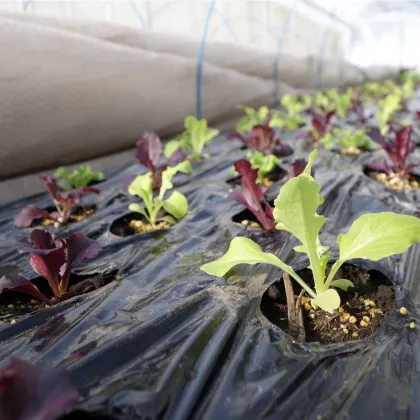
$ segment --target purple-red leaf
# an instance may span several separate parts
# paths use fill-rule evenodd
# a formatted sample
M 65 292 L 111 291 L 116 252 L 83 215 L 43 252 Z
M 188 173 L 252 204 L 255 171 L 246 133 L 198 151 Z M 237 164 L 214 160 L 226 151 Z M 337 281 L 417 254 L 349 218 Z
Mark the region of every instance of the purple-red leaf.
M 230 132 L 226 135 L 231 139 L 240 139 L 245 144 L 248 149 L 259 151 L 267 155 L 273 154 L 279 157 L 287 156 L 293 153 L 293 149 L 289 146 L 282 143 L 280 138 L 275 136 L 275 130 L 269 126 L 272 115 L 266 118 L 263 124 L 253 126 L 251 130 L 244 134 L 234 132 Z
M 366 169 L 374 171 L 379 171 L 384 172 L 388 175 L 390 175 L 393 171 L 393 170 L 388 164 L 385 158 L 381 158 L 371 163 L 363 165 L 363 168 Z
M 58 245 L 51 234 L 46 231 L 38 229 L 34 229 L 31 234 L 31 241 L 25 238 L 18 241 L 18 248 L 19 252 L 29 252 L 31 255 L 30 263 L 35 272 L 46 278 L 55 296 L 59 297 L 66 292 L 71 269 L 81 263 L 86 258 L 94 258 L 102 248 L 98 242 L 87 238 L 80 234 L 73 234 L 66 238 L 60 240 Z
M 228 198 L 236 201 L 246 206 L 256 217 L 264 229 L 271 230 L 275 228 L 275 225 L 271 208 L 265 203 L 264 209 L 261 202 L 267 189 L 259 186 L 256 182 L 258 175 L 258 170 L 252 169 L 250 162 L 244 159 L 242 159 L 235 162 L 234 166 L 237 172 L 239 172 L 242 176 L 241 178 L 242 186 L 241 190 L 230 194 Z
M 331 119 L 335 113 L 335 111 L 331 111 L 325 114 L 317 114 L 313 113 L 312 120 L 312 126 L 316 133 L 316 137 L 312 139 L 317 143 L 329 132 L 334 128 L 331 122 Z
M 24 277 L 19 275 L 11 275 L 9 276 L 4 276 L 0 278 L 0 294 L 11 291 L 14 292 L 19 292 L 24 294 L 29 295 L 39 300 L 49 303 L 50 299 L 45 296 L 32 282 L 28 280 Z
M 46 369 L 42 369 L 31 365 L 15 357 L 11 357 L 10 362 L 7 366 L 0 368 L 0 406 L 1 420 L 52 420 L 56 419 L 70 409 L 75 406 L 79 397 L 79 392 L 71 383 L 68 373 L 63 369 L 58 368 Z
M 385 161 L 377 161 L 380 163 L 375 163 L 376 166 L 380 166 L 376 169 L 384 171 L 387 173 L 396 172 L 398 176 L 403 177 L 407 175 L 410 169 L 407 165 L 407 161 L 408 155 L 414 151 L 415 147 L 415 142 L 411 140 L 411 126 L 401 128 L 394 133 L 395 139 L 392 139 L 385 136 L 381 135 L 380 131 L 376 128 L 370 130 L 367 133 L 370 138 L 382 147 L 387 154 L 389 158 L 393 163 L 393 167 L 391 169 L 386 163 L 386 167 L 384 164 Z M 374 169 L 371 164 L 367 166 Z
M 150 132 L 146 132 L 136 143 L 136 157 L 138 161 L 146 166 L 150 172 L 154 171 L 162 155 L 162 146 L 160 138 L 156 133 Z
M 56 220 L 56 213 L 51 213 L 38 207 L 34 205 L 30 204 L 23 208 L 23 209 L 15 218 L 15 226 L 21 228 L 25 228 L 30 226 L 34 220 L 39 219 L 43 219 Z
M 306 167 L 307 163 L 307 160 L 303 158 L 298 158 L 300 159 L 296 159 L 291 163 L 290 163 L 287 169 L 287 179 L 290 179 L 299 175 L 303 172 Z
M 76 233 L 61 241 L 61 242 L 65 251 L 65 261 L 60 270 L 60 274 L 62 278 L 60 284 L 60 294 L 65 293 L 67 289 L 69 276 L 72 268 L 80 264 L 87 258 L 95 258 L 102 249 L 101 245 L 97 241 L 89 239 L 80 234 Z

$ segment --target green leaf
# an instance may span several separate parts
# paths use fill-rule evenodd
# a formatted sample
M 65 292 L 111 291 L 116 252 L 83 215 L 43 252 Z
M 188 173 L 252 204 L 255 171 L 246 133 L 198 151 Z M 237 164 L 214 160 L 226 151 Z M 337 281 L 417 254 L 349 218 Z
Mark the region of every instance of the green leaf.
M 219 134 L 218 130 L 208 128 L 207 121 L 206 119 L 197 120 L 195 117 L 187 117 L 185 121 L 185 125 L 190 135 L 190 138 L 192 149 L 194 156 L 200 156 L 205 145 L 212 140 L 215 136 Z
M 326 135 L 321 138 L 320 143 L 324 145 L 327 148 L 332 146 L 336 144 L 337 142 L 334 137 L 332 133 L 327 133 Z
M 62 166 L 58 168 L 57 168 L 53 176 L 56 178 L 68 178 L 69 174 L 66 168 Z
M 129 210 L 133 212 L 139 213 L 143 215 L 148 221 L 149 219 L 148 215 L 146 211 L 142 206 L 137 203 L 131 203 L 129 206 Z
M 156 220 L 160 221 L 164 221 L 172 225 L 176 224 L 176 222 L 177 222 L 175 218 L 169 215 L 165 215 L 165 216 Z
M 402 215 L 390 212 L 372 214 L 365 214 L 359 217 L 352 225 L 346 234 L 340 234 L 337 239 L 340 253 L 340 261 L 344 261 L 357 258 L 377 261 L 392 255 L 404 253 L 411 246 L 420 241 L 420 219 L 414 216 Z
M 249 238 L 241 237 L 236 237 L 231 242 L 228 251 L 219 259 L 210 263 L 204 264 L 200 269 L 208 274 L 220 277 L 225 275 L 230 269 L 239 264 L 251 264 L 264 263 L 273 265 L 288 273 L 292 277 L 314 298 L 315 294 L 294 271 L 293 268 L 283 262 L 272 254 L 263 252 L 259 246 Z
M 63 179 L 59 181 L 59 185 L 61 189 L 65 191 L 69 191 L 73 189 L 74 188 L 72 183 L 69 181 L 65 179 Z
M 337 280 L 332 281 L 330 286 L 333 287 L 338 288 L 342 290 L 347 291 L 349 288 L 354 287 L 354 283 L 346 279 L 339 279 Z
M 178 172 L 180 172 L 188 174 L 192 172 L 192 167 L 190 161 L 185 160 L 173 167 L 167 167 L 162 173 L 162 183 L 159 196 L 162 200 L 166 191 L 173 188 L 173 185 L 171 181 L 172 177 Z
M 171 215 L 177 219 L 179 219 L 183 217 L 187 214 L 188 210 L 188 202 L 185 196 L 181 193 L 177 191 L 173 191 L 168 199 L 162 201 L 162 205 L 165 210 Z
M 327 220 L 324 216 L 318 215 L 316 212 L 317 208 L 323 203 L 323 199 L 319 194 L 321 187 L 310 174 L 312 164 L 317 155 L 316 148 L 309 157 L 307 166 L 302 174 L 289 180 L 281 189 L 279 195 L 275 201 L 274 218 L 277 224 L 276 228 L 280 230 L 286 230 L 295 236 L 302 244 L 294 248 L 298 252 L 302 252 L 307 254 L 311 263 L 310 267 L 313 273 L 317 294 L 324 291 L 324 278 L 325 274 L 322 270 L 323 265 L 319 256 L 319 250 L 322 249 L 318 236 L 321 228 Z
M 149 214 L 152 214 L 153 210 L 153 193 L 152 188 L 153 184 L 152 180 L 152 176 L 150 172 L 139 176 L 137 176 L 134 180 L 128 187 L 128 192 L 132 195 L 136 195 L 140 196 L 143 200 L 146 206 L 146 208 Z
M 317 295 L 312 301 L 316 306 L 318 306 L 325 311 L 331 313 L 335 310 L 340 306 L 340 298 L 336 290 L 332 289 L 329 289 Z
M 182 146 L 182 142 L 179 140 L 171 140 L 165 144 L 164 151 L 164 156 L 168 159 Z

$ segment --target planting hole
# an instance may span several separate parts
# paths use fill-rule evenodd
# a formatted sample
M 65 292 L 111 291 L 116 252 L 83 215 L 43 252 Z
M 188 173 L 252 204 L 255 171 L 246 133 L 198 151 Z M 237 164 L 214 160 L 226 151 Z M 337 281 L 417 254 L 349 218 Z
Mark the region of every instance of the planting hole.
M 156 223 L 156 227 L 154 230 L 152 227 L 142 215 L 136 212 L 132 212 L 121 217 L 115 220 L 111 225 L 110 229 L 111 233 L 117 236 L 124 237 L 131 236 L 137 234 L 145 233 L 169 228 L 172 226 L 170 223 L 163 221 Z M 166 212 L 162 211 L 161 212 L 158 217 L 162 217 L 166 215 Z
M 418 189 L 420 186 L 420 176 L 410 173 L 408 178 L 400 178 L 396 176 L 388 176 L 385 172 L 381 171 L 376 171 L 371 169 L 365 168 L 363 171 L 365 175 L 374 180 L 386 186 L 391 189 L 399 191 L 403 190 Z
M 319 309 L 312 308 L 307 294 L 303 294 L 300 304 L 302 309 L 307 342 L 335 343 L 363 339 L 373 334 L 387 319 L 395 304 L 392 284 L 381 272 L 374 270 L 366 271 L 361 268 L 351 264 L 344 264 L 336 274 L 336 278 L 344 278 L 353 282 L 355 286 L 346 292 L 337 289 L 341 299 L 341 305 L 339 309 L 330 314 Z M 268 320 L 290 335 L 285 288 L 282 280 L 271 285 L 263 295 L 261 303 L 261 311 Z M 307 284 L 313 286 L 312 273 L 308 268 L 297 272 Z M 292 278 L 292 285 L 297 299 L 302 289 Z M 331 268 L 329 264 L 327 271 Z
M 68 221 L 68 224 L 79 222 L 84 220 L 93 214 L 96 210 L 97 206 L 95 205 L 88 206 L 78 206 L 74 208 L 70 217 Z M 33 221 L 30 227 L 34 227 L 47 226 L 54 225 L 54 221 L 50 220 L 42 219 L 37 219 Z M 55 207 L 49 207 L 44 210 L 50 213 L 57 211 Z
M 53 304 L 47 304 L 25 294 L 18 292 L 7 292 L 0 295 L 0 319 L 11 321 L 13 317 L 30 313 L 40 309 L 47 308 Z M 72 292 L 72 296 L 79 296 L 91 292 L 104 286 L 115 280 L 118 280 L 117 274 L 118 270 L 113 270 L 112 272 L 106 273 L 96 273 L 88 275 L 83 275 L 71 274 L 70 277 L 68 291 Z M 41 277 L 30 280 L 43 294 L 49 298 L 53 297 L 52 291 L 48 284 L 47 280 Z
M 261 229 L 262 227 L 259 222 L 257 218 L 255 216 L 249 209 L 245 208 L 245 209 L 233 216 L 231 220 L 235 223 L 243 224 L 243 225 Z M 269 202 L 269 203 L 272 208 L 274 208 L 274 200 L 273 200 Z

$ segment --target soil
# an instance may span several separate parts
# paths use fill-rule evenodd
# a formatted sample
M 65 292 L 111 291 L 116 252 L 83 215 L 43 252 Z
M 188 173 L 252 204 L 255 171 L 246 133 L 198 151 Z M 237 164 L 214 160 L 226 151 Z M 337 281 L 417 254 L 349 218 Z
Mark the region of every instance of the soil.
M 48 304 L 37 300 L 32 297 L 22 293 L 16 292 L 8 292 L 0 295 L 0 322 L 15 323 L 17 318 L 23 315 L 32 313 L 32 312 L 52 306 L 52 304 Z M 100 288 L 115 280 L 123 279 L 117 274 L 117 269 L 112 272 L 108 273 L 102 273 L 86 276 L 71 274 L 68 290 L 73 293 L 71 297 L 85 294 Z M 53 297 L 51 290 L 46 279 L 39 277 L 31 281 L 49 298 Z
M 74 208 L 72 213 L 68 221 L 68 224 L 79 222 L 84 220 L 91 215 L 96 211 L 96 205 L 91 205 L 93 206 L 88 206 L 84 207 L 78 206 Z M 31 225 L 31 227 L 47 226 L 54 225 L 55 222 L 53 220 L 45 219 L 36 219 Z M 55 207 L 51 207 L 44 209 L 50 213 L 56 211 Z
M 300 302 L 303 313 L 306 342 L 335 343 L 364 339 L 373 334 L 387 319 L 395 304 L 393 288 L 391 282 L 381 273 L 375 270 L 367 272 L 355 265 L 345 264 L 338 272 L 335 278 L 345 278 L 351 280 L 355 286 L 346 292 L 337 289 L 341 299 L 341 307 L 332 314 L 312 307 L 309 296 L 305 293 L 301 297 Z M 283 281 L 272 284 L 263 295 L 261 303 L 261 311 L 271 322 L 290 334 L 285 290 Z M 297 272 L 307 284 L 313 284 L 312 274 L 308 268 Z M 301 293 L 302 289 L 292 278 L 292 284 L 296 297 Z M 331 266 L 328 266 L 327 273 Z
M 163 221 L 156 224 L 155 228 L 152 227 L 142 215 L 138 213 L 133 212 L 126 215 L 115 220 L 112 224 L 110 228 L 111 233 L 117 236 L 123 237 L 165 229 L 172 227 L 170 223 Z M 162 211 L 159 215 L 160 218 L 166 215 L 166 211 Z
M 371 178 L 390 188 L 394 190 L 401 190 L 418 189 L 420 186 L 420 177 L 414 176 L 416 175 L 411 175 L 407 178 L 400 178 L 393 173 L 388 176 L 386 173 L 378 171 L 365 170 L 365 174 Z
M 279 181 L 286 176 L 287 172 L 282 168 L 280 166 L 276 166 L 273 170 L 268 176 L 263 179 L 262 185 L 266 187 L 270 187 L 275 182 Z M 241 186 L 241 175 L 238 175 L 227 180 L 226 183 L 233 187 L 237 186 Z

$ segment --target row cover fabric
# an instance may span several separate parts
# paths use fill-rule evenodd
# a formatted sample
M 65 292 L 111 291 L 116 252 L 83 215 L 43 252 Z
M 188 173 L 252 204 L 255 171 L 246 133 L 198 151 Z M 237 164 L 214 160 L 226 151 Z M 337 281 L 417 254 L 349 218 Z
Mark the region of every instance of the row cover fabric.
M 196 113 L 196 78 L 200 41 L 183 36 L 156 33 L 112 24 L 0 12 L 0 40 L 2 47 L 0 58 L 0 144 L 0 180 L 110 154 L 132 147 L 133 141 L 144 131 L 153 130 L 162 136 L 170 136 L 182 129 L 184 116 Z M 236 105 L 241 103 L 256 106 L 273 102 L 273 93 L 277 88 L 279 93 L 295 89 L 312 89 L 317 85 L 318 61 L 316 57 L 296 58 L 286 55 L 279 56 L 278 85 L 273 82 L 274 54 L 234 44 L 211 42 L 206 45 L 201 86 L 202 92 L 202 114 L 215 126 L 239 114 Z M 395 69 L 374 68 L 364 71 L 345 62 L 330 59 L 323 62 L 320 83 L 325 87 L 360 83 L 367 78 L 379 78 L 395 74 Z
M 229 141 L 222 135 L 207 149 L 212 157 L 194 165 L 194 176 L 177 175 L 174 181 L 177 189 L 187 195 L 190 207 L 188 215 L 171 229 L 123 238 L 114 236 L 110 231 L 111 223 L 126 213 L 130 198 L 120 182 L 127 176 L 140 173 L 145 169 L 138 164 L 116 173 L 99 185 L 98 211 L 85 221 L 58 231 L 58 237 L 77 231 L 99 241 L 105 248 L 95 261 L 90 261 L 78 270 L 79 275 L 118 270 L 123 278 L 87 295 L 81 296 L 32 315 L 12 325 L 0 328 L 0 361 L 12 354 L 43 367 L 62 366 L 68 369 L 84 397 L 78 409 L 100 413 L 100 419 L 177 419 L 181 420 L 248 419 L 332 420 L 376 417 L 387 420 L 419 418 L 419 332 L 408 328 L 409 320 L 419 325 L 420 246 L 416 245 L 403 255 L 366 265 L 370 269 L 379 270 L 393 281 L 397 307 L 406 306 L 410 318 L 398 316 L 395 310 L 378 332 L 366 340 L 325 346 L 315 343 L 297 343 L 263 316 L 260 309 L 261 297 L 269 285 L 281 278 L 280 270 L 268 266 L 236 267 L 227 279 L 212 277 L 198 270 L 201 265 L 221 256 L 232 238 L 239 235 L 251 237 L 263 248 L 295 267 L 307 264 L 304 255 L 292 251 L 298 242 L 286 232 L 266 232 L 232 222 L 231 218 L 244 208 L 227 197 L 232 163 L 245 154 L 238 141 Z M 336 234 L 346 231 L 355 219 L 365 212 L 395 211 L 414 215 L 418 210 L 418 192 L 393 192 L 364 175 L 360 165 L 379 156 L 378 150 L 352 159 L 322 149 L 314 168 L 325 202 L 318 211 L 329 219 L 322 232 L 321 241 L 336 251 Z M 35 199 L 25 199 L 0 208 L 0 265 L 18 265 L 30 278 L 31 274 L 27 255 L 18 254 L 13 248 L 13 240 L 29 233 L 13 228 L 13 217 L 29 201 L 43 208 L 51 204 L 45 193 Z M 285 138 L 295 149 L 295 157 L 308 155 L 310 150 L 300 150 L 294 133 Z M 269 200 L 278 194 L 281 181 L 270 187 Z M 80 412 L 65 418 L 82 419 Z

